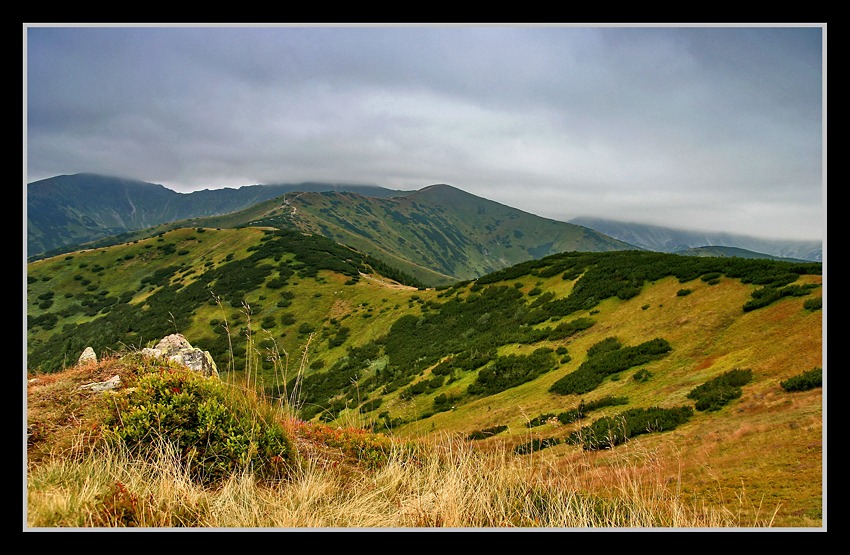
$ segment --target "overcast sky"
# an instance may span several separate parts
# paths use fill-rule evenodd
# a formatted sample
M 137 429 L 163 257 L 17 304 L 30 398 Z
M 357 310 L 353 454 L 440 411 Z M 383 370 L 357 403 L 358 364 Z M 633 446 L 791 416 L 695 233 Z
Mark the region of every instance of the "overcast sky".
M 158 183 L 179 192 L 246 185 L 311 181 L 368 184 L 409 191 L 442 182 L 533 214 L 564 221 L 583 215 L 682 228 L 791 239 L 826 239 L 824 25 L 679 26 L 439 25 L 191 27 L 51 26 L 24 25 L 25 182 L 66 174 L 92 172 Z

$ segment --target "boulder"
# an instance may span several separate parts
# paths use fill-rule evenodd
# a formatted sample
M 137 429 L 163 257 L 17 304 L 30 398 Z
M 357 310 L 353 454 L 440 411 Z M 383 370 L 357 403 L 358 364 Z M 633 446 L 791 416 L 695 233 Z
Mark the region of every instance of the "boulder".
M 163 357 L 181 364 L 192 370 L 207 376 L 219 377 L 217 367 L 209 352 L 195 348 L 180 334 L 172 334 L 164 338 L 153 348 L 145 348 L 140 351 L 143 355 L 155 357 Z
M 96 355 L 94 351 L 91 347 L 86 347 L 82 354 L 80 356 L 78 360 L 78 365 L 82 365 L 87 364 L 91 362 L 97 363 L 97 359 Z

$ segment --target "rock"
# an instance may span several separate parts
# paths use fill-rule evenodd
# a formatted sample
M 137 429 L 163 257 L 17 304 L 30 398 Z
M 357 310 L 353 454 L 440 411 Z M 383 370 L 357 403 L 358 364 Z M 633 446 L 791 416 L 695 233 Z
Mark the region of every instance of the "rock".
M 209 352 L 195 348 L 180 334 L 173 334 L 164 338 L 153 348 L 144 348 L 141 352 L 144 356 L 163 357 L 181 364 L 192 370 L 207 376 L 219 377 L 217 367 Z
M 96 355 L 94 351 L 91 347 L 86 347 L 82 354 L 80 356 L 78 360 L 78 365 L 83 365 L 92 362 L 97 363 L 97 359 Z
M 98 392 L 117 389 L 121 384 L 121 380 L 119 375 L 116 375 L 104 382 L 97 382 L 83 385 L 78 387 L 78 389 L 90 389 L 93 391 Z

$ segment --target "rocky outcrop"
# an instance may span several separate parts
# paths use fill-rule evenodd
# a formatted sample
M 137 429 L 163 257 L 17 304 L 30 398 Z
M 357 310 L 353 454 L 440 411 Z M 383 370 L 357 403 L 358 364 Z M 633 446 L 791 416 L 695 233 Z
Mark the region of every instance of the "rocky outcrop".
M 145 348 L 140 351 L 145 356 L 166 358 L 179 363 L 206 376 L 219 377 L 218 369 L 209 352 L 195 348 L 180 334 L 172 334 L 164 338 L 153 348 Z

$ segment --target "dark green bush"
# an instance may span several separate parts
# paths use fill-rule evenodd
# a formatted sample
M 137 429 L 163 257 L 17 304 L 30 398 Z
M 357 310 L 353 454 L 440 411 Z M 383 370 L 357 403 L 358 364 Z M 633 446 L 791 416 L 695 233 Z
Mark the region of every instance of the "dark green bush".
M 548 420 L 556 417 L 555 413 L 543 413 L 533 418 L 526 423 L 526 427 L 530 428 L 540 426 L 546 423 Z
M 342 325 L 334 336 L 328 338 L 329 347 L 331 348 L 340 346 L 345 343 L 348 338 L 350 334 L 350 328 L 343 326 Z
M 692 293 L 692 291 L 693 290 L 684 288 L 677 291 L 677 296 L 686 296 Z
M 688 421 L 693 415 L 693 410 L 689 405 L 676 408 L 664 409 L 659 407 L 630 409 L 613 417 L 604 417 L 574 433 L 574 441 L 576 437 L 585 450 L 609 449 L 625 442 L 630 438 L 640 434 L 669 431 Z
M 551 438 L 546 438 L 534 439 L 529 442 L 519 445 L 514 448 L 514 454 L 521 455 L 529 454 L 540 450 L 560 444 L 562 440 L 558 438 L 549 437 Z
M 508 427 L 505 425 L 499 425 L 497 426 L 491 427 L 471 432 L 467 437 L 467 440 L 482 440 L 507 430 Z
M 237 400 L 224 383 L 215 378 L 209 378 L 185 369 L 167 368 L 142 375 L 132 387 L 112 397 L 103 405 L 108 412 L 106 420 L 114 437 L 123 442 L 137 455 L 150 455 L 163 439 L 177 448 L 193 479 L 205 484 L 219 483 L 235 472 L 249 469 L 259 478 L 279 479 L 285 475 L 296 454 L 284 429 L 271 418 L 266 418 L 258 408 L 242 399 Z
M 561 378 L 551 385 L 548 391 L 565 395 L 570 394 L 582 394 L 591 391 L 600 385 L 607 376 L 615 377 L 618 373 L 633 367 L 638 366 L 665 356 L 672 349 L 667 341 L 659 338 L 654 339 L 634 347 L 619 347 L 619 341 L 612 337 L 597 343 L 588 350 L 588 357 L 577 370 Z
M 456 402 L 457 402 L 458 398 L 456 395 L 448 395 L 444 393 L 441 393 L 434 398 L 433 404 L 433 408 L 434 412 L 443 412 L 448 411 L 453 409 Z
M 750 382 L 752 378 L 752 371 L 748 369 L 733 369 L 693 389 L 688 393 L 687 398 L 696 400 L 695 409 L 702 411 L 716 411 L 733 400 L 739 398 L 742 394 L 742 386 Z
M 509 355 L 497 358 L 489 365 L 481 369 L 475 381 L 468 388 L 468 393 L 472 395 L 484 394 L 491 395 L 530 381 L 555 368 L 554 352 L 552 349 L 543 347 L 535 350 L 532 354 L 527 356 L 519 355 Z
M 633 378 L 636 382 L 643 383 L 649 380 L 653 376 L 648 370 L 644 369 L 640 369 L 634 373 Z
M 587 351 L 587 356 L 590 357 L 600 354 L 613 351 L 621 348 L 622 346 L 621 342 L 615 337 L 608 337 L 591 346 Z
M 586 317 L 582 317 L 571 321 L 562 323 L 557 326 L 549 333 L 548 338 L 550 340 L 557 340 L 569 337 L 581 331 L 588 329 L 594 325 L 594 320 Z
M 808 299 L 803 303 L 804 309 L 809 310 L 820 310 L 822 307 L 822 297 L 815 297 L 817 298 Z
M 780 382 L 780 386 L 787 392 L 798 391 L 804 391 L 816 388 L 822 387 L 822 367 L 816 367 L 808 371 L 802 373 Z

